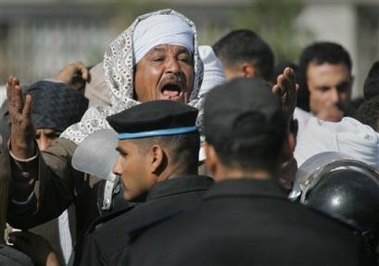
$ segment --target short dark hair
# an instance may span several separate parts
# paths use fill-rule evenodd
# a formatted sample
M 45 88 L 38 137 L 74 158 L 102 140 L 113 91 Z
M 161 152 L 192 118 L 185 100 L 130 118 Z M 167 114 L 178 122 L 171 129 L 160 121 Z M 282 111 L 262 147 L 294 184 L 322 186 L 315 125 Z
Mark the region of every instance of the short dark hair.
M 259 134 L 250 137 L 242 138 L 244 137 L 230 139 L 223 143 L 218 143 L 212 144 L 216 151 L 219 158 L 223 165 L 230 167 L 237 167 L 245 170 L 260 169 L 268 170 L 269 172 L 273 172 L 276 168 L 280 158 L 281 151 L 283 147 L 285 137 L 288 131 L 286 129 L 284 125 L 280 125 L 275 131 L 268 134 Z
M 274 95 L 271 91 L 270 87 L 261 79 L 257 78 L 237 78 L 218 86 L 208 93 L 204 105 L 204 133 L 207 143 L 214 147 L 220 161 L 224 166 L 248 171 L 255 170 L 265 170 L 272 173 L 277 169 L 285 138 L 288 134 L 289 126 L 289 121 L 288 114 L 283 111 L 281 99 L 278 95 Z
M 379 95 L 379 61 L 376 61 L 371 67 L 364 82 L 363 88 L 364 94 L 364 98 L 367 100 L 378 95 Z
M 198 160 L 200 145 L 200 135 L 198 131 L 189 133 L 167 136 L 162 136 L 150 138 L 134 139 L 133 141 L 138 145 L 140 152 L 147 152 L 152 145 L 156 143 L 164 147 L 169 152 L 173 159 L 173 164 L 179 164 L 189 173 L 197 170 L 198 164 Z
M 367 125 L 374 129 L 377 132 L 379 132 L 379 96 L 376 96 L 372 98 L 363 102 L 357 110 L 354 115 L 354 118 L 361 122 L 362 123 Z
M 302 72 L 306 74 L 309 64 L 314 61 L 317 64 L 329 63 L 330 64 L 337 64 L 341 63 L 346 65 L 351 72 L 352 68 L 352 61 L 350 56 L 348 52 L 339 44 L 332 42 L 316 42 L 306 47 L 301 53 L 299 65 Z
M 234 30 L 224 36 L 213 45 L 213 49 L 222 62 L 226 62 L 233 67 L 242 62 L 248 62 L 255 65 L 260 75 L 267 81 L 271 79 L 274 67 L 274 55 L 272 50 L 268 44 L 259 36 L 253 31 L 246 29 L 240 29 L 238 30 Z

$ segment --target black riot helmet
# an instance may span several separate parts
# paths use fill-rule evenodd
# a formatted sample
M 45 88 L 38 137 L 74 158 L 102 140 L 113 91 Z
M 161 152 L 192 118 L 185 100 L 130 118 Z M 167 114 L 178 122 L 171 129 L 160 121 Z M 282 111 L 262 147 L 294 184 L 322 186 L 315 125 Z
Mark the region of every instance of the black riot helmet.
M 316 210 L 333 217 L 353 227 L 357 231 L 362 233 L 369 248 L 376 250 L 378 246 L 379 232 L 379 171 L 373 167 L 361 162 L 335 152 L 327 152 L 308 159 L 308 163 L 303 165 L 306 170 L 299 168 L 299 172 L 296 178 L 298 196 L 300 202 Z M 313 169 L 309 165 L 313 165 Z

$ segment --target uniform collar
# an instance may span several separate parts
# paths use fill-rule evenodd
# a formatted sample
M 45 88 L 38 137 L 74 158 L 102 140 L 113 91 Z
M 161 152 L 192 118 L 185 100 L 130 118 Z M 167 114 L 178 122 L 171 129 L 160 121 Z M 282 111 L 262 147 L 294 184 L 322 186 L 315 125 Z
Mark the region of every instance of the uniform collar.
M 205 200 L 217 197 L 224 197 L 247 196 L 263 196 L 283 198 L 287 198 L 285 191 L 280 186 L 279 181 L 273 180 L 260 180 L 248 178 L 242 178 L 238 179 L 229 179 L 218 182 L 207 192 L 205 196 Z
M 208 190 L 214 182 L 213 179 L 207 176 L 202 176 L 192 175 L 188 176 L 178 177 L 159 182 L 149 191 L 147 195 L 146 200 L 147 201 L 154 199 L 161 198 L 169 195 L 178 194 L 190 191 Z

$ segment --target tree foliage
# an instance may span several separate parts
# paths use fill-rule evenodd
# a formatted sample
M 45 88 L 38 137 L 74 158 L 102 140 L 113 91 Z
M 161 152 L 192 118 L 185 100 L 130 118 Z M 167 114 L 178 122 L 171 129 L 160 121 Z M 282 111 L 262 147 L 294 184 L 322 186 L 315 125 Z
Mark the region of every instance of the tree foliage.
M 304 43 L 308 43 L 314 38 L 311 31 L 296 24 L 296 20 L 303 9 L 304 5 L 302 0 L 251 0 L 249 6 L 242 10 L 233 10 L 232 19 L 232 24 L 233 28 L 245 28 L 253 30 L 258 34 L 268 43 L 269 43 L 275 53 L 277 62 L 288 61 L 297 62 L 302 49 L 303 49 Z

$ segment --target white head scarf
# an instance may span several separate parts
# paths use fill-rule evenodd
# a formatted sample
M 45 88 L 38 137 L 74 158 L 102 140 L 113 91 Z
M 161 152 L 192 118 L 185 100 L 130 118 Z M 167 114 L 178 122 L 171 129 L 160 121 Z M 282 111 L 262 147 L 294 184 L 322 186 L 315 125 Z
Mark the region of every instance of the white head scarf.
M 193 55 L 193 38 L 194 32 L 190 25 L 181 18 L 176 16 L 168 15 L 158 15 L 154 16 L 151 16 L 143 20 L 138 24 L 136 26 L 133 36 L 133 46 L 135 58 L 135 65 L 154 47 L 161 44 L 179 45 L 185 47 Z
M 323 121 L 316 118 L 310 118 L 302 134 L 299 136 L 294 154 L 299 166 L 301 166 L 307 159 L 316 154 L 323 152 L 331 151 L 340 152 L 375 167 L 379 168 L 379 138 L 377 133 L 370 127 L 361 123 L 353 118 L 345 117 L 341 121 L 336 123 Z
M 203 96 L 213 88 L 226 82 L 226 78 L 225 77 L 222 63 L 215 54 L 211 46 L 205 45 L 201 45 L 199 48 L 199 54 L 204 66 L 204 72 L 203 79 L 199 93 L 199 97 Z
M 200 103 L 198 118 L 197 122 L 201 132 L 203 131 L 202 124 L 203 126 L 202 120 L 203 122 L 204 111 L 202 107 L 203 102 L 207 93 L 213 88 L 226 82 L 226 78 L 225 77 L 222 63 L 215 54 L 211 46 L 205 45 L 201 45 L 203 46 L 199 46 L 199 54 L 201 59 L 203 63 L 203 68 L 204 70 L 202 83 L 198 95 L 199 101 L 198 99 L 198 104 Z M 199 157 L 200 161 L 205 159 L 205 155 L 201 148 Z M 204 141 L 203 137 L 201 141 Z
M 181 14 L 171 9 L 165 9 L 146 14 L 139 17 L 123 32 L 111 43 L 105 53 L 103 65 L 106 83 L 111 93 L 111 106 L 103 105 L 89 108 L 80 122 L 71 126 L 62 133 L 61 138 L 69 139 L 78 144 L 90 134 L 99 130 L 111 127 L 106 120 L 107 116 L 120 112 L 133 106 L 140 103 L 133 99 L 134 77 L 134 68 L 135 56 L 133 48 L 133 39 L 134 31 L 137 25 L 144 20 L 153 16 L 160 15 L 166 15 L 175 16 L 188 24 L 193 31 L 194 73 L 194 83 L 190 98 L 190 102 L 188 104 L 201 110 L 203 103 L 203 99 L 198 97 L 200 87 L 203 75 L 203 66 L 198 51 L 198 46 L 196 28 L 193 22 Z M 171 28 L 166 28 L 167 32 L 171 32 Z

